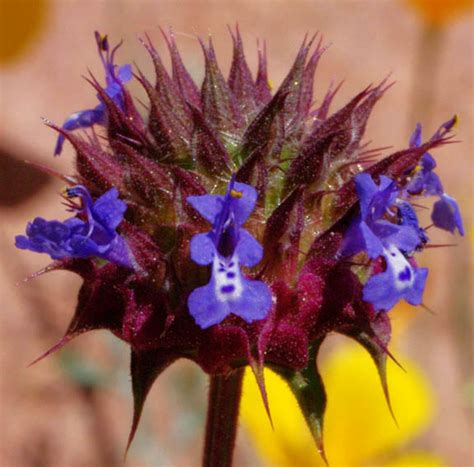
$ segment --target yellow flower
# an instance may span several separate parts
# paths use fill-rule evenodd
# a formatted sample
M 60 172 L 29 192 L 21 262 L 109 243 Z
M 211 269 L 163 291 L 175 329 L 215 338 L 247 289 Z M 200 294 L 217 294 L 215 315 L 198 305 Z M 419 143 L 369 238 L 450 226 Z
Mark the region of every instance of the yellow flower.
M 437 27 L 441 27 L 470 10 L 474 4 L 473 0 L 404 0 L 419 13 L 428 24 Z
M 392 389 L 392 403 L 399 425 L 399 429 L 392 419 L 386 404 L 375 367 L 366 351 L 356 344 L 349 341 L 329 356 L 321 365 L 321 372 L 328 395 L 328 405 L 325 420 L 325 448 L 331 466 L 346 467 L 369 465 L 393 467 L 438 466 L 443 465 L 437 458 L 418 453 L 395 457 L 390 455 L 429 426 L 434 410 L 434 399 L 426 380 L 414 364 L 404 357 L 400 356 L 407 374 L 390 362 L 388 366 L 389 384 Z M 246 375 L 241 412 L 243 422 L 262 457 L 269 465 L 283 467 L 324 466 L 313 440 L 292 394 L 284 382 L 274 373 L 266 370 L 265 377 L 275 429 L 273 433 L 266 417 L 257 387 L 250 372 Z
M 0 64 L 10 63 L 17 59 L 35 43 L 41 32 L 45 29 L 47 13 L 49 6 L 49 0 L 0 0 Z

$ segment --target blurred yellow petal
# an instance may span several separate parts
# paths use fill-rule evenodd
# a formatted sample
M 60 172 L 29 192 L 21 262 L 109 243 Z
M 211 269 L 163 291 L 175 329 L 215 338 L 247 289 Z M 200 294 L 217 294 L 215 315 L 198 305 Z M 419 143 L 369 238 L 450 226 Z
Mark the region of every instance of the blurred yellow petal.
M 434 26 L 439 27 L 443 26 L 460 16 L 468 12 L 473 7 L 474 3 L 472 0 L 406 0 L 406 2 L 414 8 L 422 17 L 426 22 Z
M 309 431 L 301 414 L 297 403 L 286 383 L 278 376 L 269 370 L 265 370 L 265 377 L 270 406 L 275 429 L 273 432 L 265 412 L 258 388 L 251 371 L 247 370 L 245 375 L 243 396 L 241 408 L 242 419 L 258 451 L 266 464 L 282 467 L 294 467 L 323 465 Z
M 399 446 L 422 431 L 430 422 L 433 411 L 433 397 L 424 378 L 416 367 L 403 357 L 399 356 L 406 369 L 407 374 L 393 365 L 389 364 L 389 384 L 391 389 L 394 409 L 401 429 L 396 427 L 388 411 L 375 367 L 369 355 L 355 343 L 348 342 L 329 356 L 322 366 L 322 374 L 328 394 L 328 408 L 325 424 L 325 446 L 331 465 L 348 467 L 360 465 Z M 295 400 L 285 383 L 269 370 L 265 375 L 275 429 L 273 433 L 266 417 L 257 387 L 250 371 L 246 375 L 242 408 L 242 419 L 262 458 L 270 465 L 285 467 L 316 466 L 323 465 Z
M 427 313 L 423 308 L 414 306 L 409 304 L 403 300 L 398 303 L 390 312 L 390 317 L 392 325 L 392 342 L 396 340 L 405 333 L 408 328 L 412 325 L 412 321 L 421 313 Z
M 412 362 L 402 355 L 396 354 L 408 373 L 405 373 L 389 360 L 388 367 L 388 380 L 394 412 L 399 424 L 399 429 L 392 420 L 386 405 L 374 365 L 369 355 L 355 343 L 349 342 L 333 353 L 322 368 L 322 377 L 325 382 L 328 395 L 328 407 L 325 430 L 327 454 L 333 465 L 359 465 L 384 453 L 408 441 L 426 428 L 432 419 L 434 408 L 433 395 L 425 378 Z
M 385 463 L 383 467 L 446 467 L 446 463 L 438 457 L 427 453 L 417 452 L 413 452 L 400 456 L 393 460 L 389 462 Z
M 40 32 L 45 28 L 48 5 L 47 0 L 0 0 L 0 64 L 8 63 L 20 58 L 23 53 L 33 46 Z

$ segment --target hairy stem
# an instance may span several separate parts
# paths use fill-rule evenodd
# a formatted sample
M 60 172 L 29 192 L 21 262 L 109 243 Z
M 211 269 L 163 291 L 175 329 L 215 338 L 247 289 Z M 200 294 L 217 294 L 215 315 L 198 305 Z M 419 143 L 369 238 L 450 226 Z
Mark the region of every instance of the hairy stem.
M 203 460 L 203 467 L 230 467 L 232 463 L 233 454 L 237 429 L 239 410 L 244 369 L 238 369 L 227 375 L 223 375 L 211 376 L 206 427 L 206 433 Z

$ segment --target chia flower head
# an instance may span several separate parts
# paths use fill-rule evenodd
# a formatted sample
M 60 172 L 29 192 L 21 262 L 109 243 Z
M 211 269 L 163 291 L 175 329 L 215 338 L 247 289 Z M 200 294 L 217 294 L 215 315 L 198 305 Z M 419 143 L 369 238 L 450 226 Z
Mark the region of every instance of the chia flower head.
M 137 69 L 134 78 L 144 87 L 149 99 L 146 115 L 139 113 L 125 84 L 132 78 L 130 64 L 117 68 L 114 61 L 118 46 L 110 50 L 107 38 L 95 34 L 107 81 L 105 88 L 92 78 L 100 102 L 95 108 L 74 114 L 60 127 L 51 124 L 60 134 L 54 154 L 59 154 L 65 139 L 75 148 L 76 170 L 66 196 L 80 199 L 82 203 L 69 205 L 75 216 L 61 222 L 36 218 L 16 241 L 19 248 L 49 254 L 54 261 L 49 269 L 67 269 L 83 278 L 76 312 L 63 338 L 46 355 L 80 334 L 93 329 L 107 329 L 130 345 L 135 411 L 130 441 L 134 435 L 148 390 L 162 371 L 179 357 L 192 360 L 213 378 L 228 377 L 250 364 L 269 409 L 262 370 L 266 365 L 281 375 L 292 388 L 323 456 L 322 431 L 326 394 L 315 361 L 321 341 L 332 331 L 355 338 L 374 357 L 388 398 L 384 371 L 390 337 L 389 310 L 401 299 L 420 305 L 428 269 L 417 267 L 414 257 L 430 241 L 416 214 L 413 200 L 428 195 L 440 196 L 433 210 L 433 223 L 440 228 L 463 231 L 458 205 L 444 193 L 430 151 L 445 143 L 455 120 L 444 123 L 431 139 L 423 144 L 419 125 L 407 148 L 375 161 L 378 152 L 362 142 L 369 114 L 390 85 L 385 81 L 365 89 L 337 111 L 329 111 L 338 87 L 329 90 L 315 107 L 312 93 L 315 70 L 325 48 L 314 39 L 304 41 L 287 76 L 273 95 L 269 86 L 265 48 L 258 50 L 259 66 L 254 79 L 247 64 L 239 31 L 232 32 L 233 58 L 228 79 L 221 73 L 211 41 L 200 41 L 205 61 L 205 78 L 199 89 L 183 64 L 172 33 L 163 34 L 171 56 L 171 74 L 149 40 L 142 42 L 153 60 L 156 75 L 154 84 Z M 105 139 L 86 132 L 93 124 L 103 129 Z

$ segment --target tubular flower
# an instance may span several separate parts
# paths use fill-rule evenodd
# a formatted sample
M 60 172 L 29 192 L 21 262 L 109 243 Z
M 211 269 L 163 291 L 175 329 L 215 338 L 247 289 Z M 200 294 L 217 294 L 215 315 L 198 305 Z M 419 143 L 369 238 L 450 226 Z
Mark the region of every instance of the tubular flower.
M 127 207 L 125 203 L 118 199 L 118 189 L 112 188 L 101 196 L 94 203 L 87 189 L 79 185 L 67 190 L 67 197 L 80 197 L 82 201 L 82 208 L 73 208 L 77 213 L 76 217 L 70 218 L 63 222 L 57 221 L 47 221 L 39 217 L 35 218 L 33 222 L 28 224 L 26 231 L 27 237 L 21 235 L 16 237 L 16 246 L 21 249 L 28 249 L 32 251 L 49 254 L 52 259 L 99 257 L 125 267 L 132 267 L 130 255 L 125 240 L 115 231 L 122 220 Z M 85 216 L 85 220 L 80 218 Z
M 326 394 L 316 363 L 318 349 L 329 332 L 339 332 L 356 340 L 374 357 L 386 394 L 385 365 L 390 337 L 390 314 L 377 312 L 390 309 L 399 299 L 420 304 L 427 271 L 416 267 L 413 256 L 429 240 L 412 207 L 413 185 L 419 184 L 418 197 L 435 178 L 425 154 L 444 143 L 452 125 L 445 125 L 427 142 L 418 141 L 375 162 L 376 150 L 369 150 L 363 142 L 366 125 L 373 107 L 390 86 L 385 80 L 360 92 L 339 110 L 331 112 L 331 102 L 338 89 L 329 89 L 319 105 L 312 107 L 315 70 L 325 48 L 305 39 L 285 79 L 273 95 L 269 86 L 265 48 L 258 51 L 259 63 L 255 79 L 246 62 L 239 30 L 231 31 L 234 48 L 230 74 L 226 80 L 219 67 L 212 43 L 200 41 L 205 61 L 204 79 L 200 89 L 185 68 L 172 34 L 163 34 L 171 56 L 171 73 L 150 41 L 143 41 L 157 72 L 154 84 L 137 69 L 135 77 L 144 88 L 149 99 L 146 115 L 140 115 L 124 83 L 132 76 L 128 65 L 117 70 L 105 39 L 97 39 L 106 74 L 106 88 L 92 81 L 101 103 L 94 109 L 68 119 L 63 127 L 52 126 L 60 133 L 59 150 L 64 137 L 76 151 L 76 174 L 62 178 L 72 185 L 67 195 L 81 197 L 81 206 L 71 205 L 76 216 L 63 222 L 36 219 L 16 241 L 19 248 L 48 253 L 55 261 L 47 270 L 64 269 L 80 275 L 83 281 L 75 314 L 63 338 L 46 355 L 82 333 L 94 329 L 107 329 L 130 345 L 134 412 L 130 441 L 134 435 L 147 394 L 158 375 L 177 359 L 189 358 L 210 375 L 211 383 L 205 454 L 206 465 L 228 465 L 235 435 L 243 367 L 250 366 L 256 378 L 268 414 L 270 409 L 264 381 L 264 367 L 270 367 L 288 383 L 298 401 L 320 453 L 324 456 L 322 433 Z M 104 127 L 104 138 L 83 136 L 94 122 Z M 438 208 L 436 218 L 454 219 Z
M 439 196 L 439 200 L 434 204 L 431 218 L 435 226 L 453 233 L 457 229 L 460 234 L 464 236 L 464 228 L 459 208 L 456 200 L 445 193 L 440 178 L 434 171 L 436 167 L 436 160 L 427 152 L 423 156 L 410 183 L 407 186 L 407 192 L 411 195 L 434 196 Z M 410 139 L 410 147 L 421 147 L 421 125 L 417 124 L 416 128 Z M 456 116 L 443 124 L 433 137 L 435 140 L 443 130 L 449 129 L 455 125 L 457 121 Z
M 227 190 L 226 196 L 212 195 L 191 196 L 187 198 L 188 202 L 207 220 L 213 223 L 213 230 L 208 233 L 197 234 L 191 239 L 190 254 L 193 261 L 201 265 L 212 264 L 211 280 L 208 285 L 195 289 L 188 298 L 189 311 L 200 327 L 204 329 L 221 322 L 231 313 L 241 317 L 248 322 L 265 318 L 271 306 L 271 294 L 265 282 L 244 279 L 238 265 L 253 267 L 262 260 L 263 248 L 249 232 L 241 227 L 252 211 L 256 203 L 257 193 L 252 186 L 236 182 L 233 176 Z
M 360 206 L 360 212 L 346 234 L 341 253 L 345 257 L 364 251 L 370 259 L 383 258 L 385 265 L 385 270 L 369 278 L 363 289 L 363 299 L 374 306 L 376 310 L 390 310 L 401 298 L 413 305 L 421 304 L 428 271 L 426 268 L 416 268 L 414 260 L 409 260 L 414 252 L 421 249 L 429 240 L 425 230 L 421 228 L 415 211 L 410 202 L 415 196 L 421 195 L 425 196 L 438 195 L 441 199 L 434 204 L 432 218 L 435 226 L 454 233 L 456 228 L 463 234 L 462 218 L 456 201 L 445 193 L 438 175 L 433 172 L 436 165 L 434 158 L 427 152 L 421 156 L 420 163 L 412 173 L 412 177 L 404 189 L 389 178 L 380 175 L 380 185 L 376 185 L 369 173 L 362 173 L 355 176 L 355 183 Z M 432 142 L 441 137 L 453 127 L 456 121 L 456 116 L 440 126 L 432 138 Z M 422 147 L 421 134 L 421 125 L 418 124 L 410 139 L 410 147 L 417 148 Z
M 382 256 L 386 265 L 386 270 L 371 277 L 364 286 L 363 293 L 364 300 L 373 304 L 376 310 L 389 310 L 403 297 L 409 304 L 420 305 L 428 271 L 426 268 L 417 268 L 412 266 L 405 256 L 412 253 L 428 240 L 425 233 L 419 226 L 415 212 L 407 202 L 401 202 L 397 209 L 396 201 L 399 193 L 394 182 L 388 178 L 381 175 L 378 187 L 369 174 L 358 174 L 355 178 L 356 187 L 360 203 L 360 213 L 346 235 L 342 254 L 349 255 L 363 251 L 372 259 Z M 393 207 L 398 210 L 398 217 L 389 210 Z
M 397 189 L 395 183 L 390 178 L 381 176 L 379 186 L 374 182 L 369 174 L 360 174 L 355 177 L 356 188 L 360 202 L 360 214 L 346 235 L 344 250 L 345 255 L 366 251 L 369 257 L 373 259 L 381 255 L 385 249 L 393 247 L 405 251 L 410 252 L 416 249 L 420 242 L 420 237 L 418 232 L 410 222 L 396 223 L 390 222 L 390 209 L 394 204 L 397 197 Z
M 99 54 L 104 68 L 106 79 L 106 86 L 104 90 L 108 97 L 114 101 L 119 106 L 123 105 L 122 89 L 123 83 L 131 80 L 132 76 L 131 66 L 128 64 L 122 66 L 117 69 L 117 65 L 114 64 L 114 57 L 117 50 L 121 44 L 117 45 L 114 49 L 110 50 L 107 36 L 102 36 L 96 31 L 95 36 Z M 78 129 L 91 127 L 96 124 L 104 125 L 106 120 L 106 107 L 99 94 L 98 97 L 100 103 L 94 108 L 76 112 L 69 116 L 64 123 L 62 128 L 69 131 Z M 60 155 L 65 139 L 64 135 L 60 133 L 55 148 L 54 155 Z

